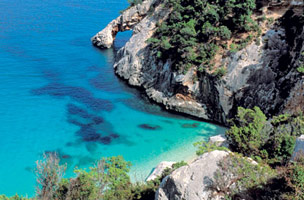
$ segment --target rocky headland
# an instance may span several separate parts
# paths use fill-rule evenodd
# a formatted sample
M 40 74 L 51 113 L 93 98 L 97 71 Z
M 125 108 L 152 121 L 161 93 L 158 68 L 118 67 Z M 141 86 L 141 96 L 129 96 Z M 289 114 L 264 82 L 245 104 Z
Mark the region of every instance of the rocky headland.
M 109 23 L 107 27 L 92 37 L 92 43 L 99 48 L 110 48 L 118 31 L 133 30 L 133 35 L 127 43 L 117 53 L 114 69 L 116 74 L 127 81 L 130 85 L 140 87 L 144 89 L 149 98 L 162 105 L 167 109 L 191 115 L 200 118 L 225 124 L 229 118 L 233 116 L 239 106 L 248 107 L 259 106 L 264 113 L 268 116 L 281 113 L 293 113 L 304 109 L 303 93 L 304 89 L 304 84 L 302 76 L 296 69 L 303 50 L 304 31 L 300 16 L 292 9 L 279 16 L 274 25 L 268 28 L 260 38 L 261 43 L 252 42 L 243 49 L 234 53 L 227 52 L 219 61 L 219 65 L 226 67 L 226 73 L 221 79 L 207 72 L 200 72 L 192 68 L 185 73 L 179 73 L 171 69 L 171 61 L 162 62 L 156 59 L 147 41 L 154 33 L 158 24 L 165 20 L 171 10 L 163 6 L 161 0 L 147 0 L 140 4 L 136 5 L 124 11 L 120 16 Z

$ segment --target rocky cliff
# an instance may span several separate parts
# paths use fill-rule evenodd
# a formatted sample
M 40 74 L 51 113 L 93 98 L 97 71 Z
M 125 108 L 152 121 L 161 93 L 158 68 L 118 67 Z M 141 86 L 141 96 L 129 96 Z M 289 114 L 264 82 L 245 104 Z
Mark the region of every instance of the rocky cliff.
M 155 59 L 152 55 L 152 51 L 146 41 L 153 35 L 159 23 L 166 19 L 171 10 L 164 7 L 160 0 L 147 0 L 140 4 L 132 7 L 123 12 L 119 17 L 111 22 L 107 27 L 92 38 L 93 44 L 101 48 L 109 48 L 112 44 L 118 31 L 133 29 L 133 34 L 129 41 L 118 51 L 114 68 L 117 75 L 124 79 L 131 85 L 143 88 L 151 99 L 168 109 L 187 114 L 208 120 L 224 123 L 235 114 L 238 106 L 248 107 L 259 106 L 268 116 L 284 112 L 296 112 L 304 109 L 304 80 L 301 74 L 296 69 L 299 65 L 304 48 L 303 44 L 304 36 L 304 18 L 298 12 L 304 12 L 299 8 L 287 11 L 283 17 L 262 36 L 260 45 L 253 42 L 243 49 L 235 53 L 229 53 L 219 61 L 221 66 L 226 66 L 227 72 L 221 79 L 206 72 L 199 72 L 192 68 L 185 74 L 180 74 L 171 69 L 171 63 L 170 59 L 164 63 Z

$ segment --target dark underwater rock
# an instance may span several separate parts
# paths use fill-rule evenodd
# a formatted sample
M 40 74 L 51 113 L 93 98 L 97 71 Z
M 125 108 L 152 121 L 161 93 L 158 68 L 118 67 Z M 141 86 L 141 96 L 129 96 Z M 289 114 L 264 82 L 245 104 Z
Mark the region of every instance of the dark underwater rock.
M 199 125 L 199 123 L 195 123 L 189 124 L 190 123 L 186 123 L 182 124 L 182 127 L 185 128 L 197 128 Z
M 73 115 L 77 115 L 84 118 L 89 118 L 92 116 L 84 109 L 80 108 L 80 107 L 73 104 L 67 104 L 67 108 L 68 114 Z
M 61 158 L 64 159 L 70 159 L 72 157 L 70 155 L 66 154 L 64 155 L 62 155 Z
M 101 117 L 96 116 L 92 118 L 92 119 L 95 124 L 100 124 L 104 122 L 104 119 Z
M 109 135 L 111 136 L 109 137 L 114 138 L 119 138 L 121 136 L 115 133 L 113 133 Z
M 148 124 L 141 124 L 137 126 L 139 127 L 146 130 L 158 130 L 162 128 L 158 125 Z
M 32 90 L 33 95 L 48 95 L 56 97 L 69 97 L 76 101 L 77 101 L 86 105 L 92 109 L 98 111 L 103 110 L 107 111 L 111 111 L 113 109 L 113 105 L 110 101 L 102 99 L 96 98 L 94 97 L 92 93 L 84 88 L 81 87 L 67 86 L 63 84 L 59 83 L 51 83 L 41 88 Z
M 104 136 L 106 137 L 101 137 L 99 141 L 104 144 L 107 145 L 111 143 L 112 142 L 112 138 L 108 136 Z

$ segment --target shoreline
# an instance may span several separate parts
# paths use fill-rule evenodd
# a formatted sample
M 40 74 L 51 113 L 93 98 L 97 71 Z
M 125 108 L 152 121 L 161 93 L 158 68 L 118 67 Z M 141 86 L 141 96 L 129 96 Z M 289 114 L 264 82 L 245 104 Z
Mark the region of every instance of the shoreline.
M 131 179 L 131 182 L 146 182 L 146 179 L 152 174 L 154 170 L 157 166 L 159 164 L 162 162 L 178 162 L 183 161 L 187 163 L 188 164 L 190 164 L 195 161 L 198 157 L 196 153 L 197 148 L 192 145 L 196 142 L 201 141 L 203 140 L 208 141 L 210 137 L 218 135 L 225 133 L 226 132 L 220 132 L 220 131 L 215 134 L 207 137 L 197 138 L 194 140 L 188 142 L 188 143 L 173 149 L 167 152 L 165 152 L 161 155 L 156 158 L 153 159 L 148 161 L 148 163 L 136 165 L 136 167 L 131 166 L 131 169 L 129 174 Z M 145 173 L 146 169 L 148 169 L 149 167 L 149 173 Z

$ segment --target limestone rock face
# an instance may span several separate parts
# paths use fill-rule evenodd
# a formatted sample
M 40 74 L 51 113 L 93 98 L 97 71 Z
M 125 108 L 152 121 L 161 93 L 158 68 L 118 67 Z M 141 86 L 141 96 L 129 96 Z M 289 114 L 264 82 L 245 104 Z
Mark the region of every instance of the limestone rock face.
M 230 153 L 224 151 L 220 151 L 216 150 L 208 153 L 206 153 L 199 157 L 192 163 L 186 166 L 181 167 L 168 176 L 164 178 L 156 194 L 155 199 L 158 200 L 198 200 L 217 199 L 218 197 L 211 198 L 212 192 L 209 188 L 212 183 L 214 174 L 218 168 L 218 162 Z
M 147 178 L 146 181 L 150 181 L 153 180 L 162 175 L 163 171 L 167 168 L 172 168 L 172 166 L 175 162 L 162 161 L 162 162 L 157 165 L 152 172 Z
M 286 13 L 281 19 L 281 23 L 268 30 L 260 39 L 261 41 L 259 45 L 253 42 L 243 49 L 235 53 L 228 53 L 226 57 L 219 61 L 220 66 L 226 66 L 227 72 L 221 79 L 206 72 L 198 72 L 194 66 L 185 74 L 181 74 L 173 70 L 171 59 L 164 62 L 156 59 L 153 52 L 146 41 L 155 33 L 156 25 L 167 18 L 171 10 L 165 7 L 161 0 L 146 0 L 141 4 L 130 8 L 110 23 L 107 27 L 92 38 L 93 44 L 101 48 L 107 48 L 111 46 L 117 32 L 132 29 L 134 33 L 127 43 L 117 53 L 114 65 L 115 73 L 131 85 L 144 89 L 148 97 L 167 109 L 187 114 L 204 119 L 218 122 L 227 125 L 227 120 L 235 115 L 239 106 L 250 108 L 257 106 L 268 116 L 284 113 L 292 113 L 304 110 L 304 80 L 301 75 L 296 69 L 299 64 L 301 53 L 304 49 L 304 34 L 303 21 L 291 11 Z

